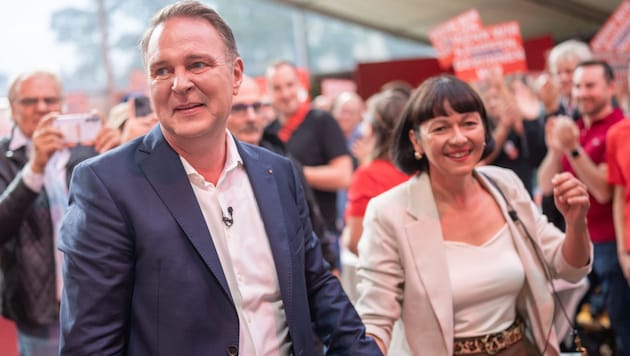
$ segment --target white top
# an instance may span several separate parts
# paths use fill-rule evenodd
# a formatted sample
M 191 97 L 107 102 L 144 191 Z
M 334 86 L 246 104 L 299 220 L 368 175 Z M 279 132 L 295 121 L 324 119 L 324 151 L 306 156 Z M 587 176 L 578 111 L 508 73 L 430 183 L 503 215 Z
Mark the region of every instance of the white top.
M 454 337 L 459 338 L 483 335 L 498 332 L 506 329 L 514 322 L 516 315 L 516 299 L 524 284 L 525 278 L 524 269 L 512 241 L 510 232 L 506 224 L 489 240 L 480 246 L 471 245 L 466 243 L 453 241 L 445 241 L 447 261 L 453 296 L 454 324 Z
M 239 318 L 239 354 L 264 356 L 269 355 L 289 355 L 291 348 L 283 302 L 281 298 L 279 283 L 271 250 L 259 209 L 246 171 L 232 136 L 227 134 L 227 153 L 226 162 L 216 186 L 206 180 L 180 155 L 181 160 L 188 176 L 213 240 L 235 304 Z M 232 208 L 233 225 L 228 227 L 223 221 L 223 217 L 229 217 L 228 207 Z

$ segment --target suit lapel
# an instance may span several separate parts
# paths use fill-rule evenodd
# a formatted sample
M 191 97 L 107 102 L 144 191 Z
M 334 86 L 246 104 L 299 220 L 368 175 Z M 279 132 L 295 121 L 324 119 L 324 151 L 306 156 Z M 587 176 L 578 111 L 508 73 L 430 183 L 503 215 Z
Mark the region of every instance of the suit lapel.
M 228 298 L 232 298 L 216 249 L 202 213 L 180 159 L 176 152 L 169 146 L 162 135 L 158 124 L 144 139 L 137 152 L 137 160 L 148 180 L 169 210 L 186 236 L 197 251 L 205 263 L 212 272 Z
M 97 155 L 98 154 L 92 146 L 87 146 L 79 145 L 70 149 L 70 156 L 66 165 L 66 184 L 69 186 L 71 179 L 72 172 L 75 166 L 86 159 Z
M 431 189 L 428 174 L 422 174 L 418 177 L 412 178 L 408 187 L 409 191 L 407 195 L 410 199 L 408 205 L 408 211 L 415 219 L 405 226 L 405 235 L 409 250 L 413 256 L 413 260 L 416 265 L 416 271 L 432 306 L 436 318 L 439 323 L 444 339 L 445 345 L 451 345 L 454 336 L 452 296 L 452 288 L 448 282 L 449 275 L 440 221 L 437 209 Z M 447 350 L 450 355 L 452 350 Z
M 271 162 L 263 160 L 257 152 L 249 147 L 236 141 L 238 149 L 242 159 L 255 196 L 267 235 L 274 260 L 281 292 L 286 311 L 291 310 L 292 304 L 292 276 L 293 270 L 291 254 L 286 227 L 281 208 L 282 204 Z

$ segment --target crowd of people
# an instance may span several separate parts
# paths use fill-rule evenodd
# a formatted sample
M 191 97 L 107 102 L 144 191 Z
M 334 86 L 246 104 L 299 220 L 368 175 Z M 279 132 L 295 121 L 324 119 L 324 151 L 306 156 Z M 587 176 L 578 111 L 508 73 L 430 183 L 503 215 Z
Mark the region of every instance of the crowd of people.
M 309 100 L 294 64 L 283 59 L 270 65 L 265 74 L 267 95 L 247 71 L 230 28 L 216 11 L 198 1 L 186 0 L 166 6 L 156 14 L 140 42 L 150 92 L 128 96 L 103 117 L 101 128 L 91 140 L 71 142 L 57 124 L 64 107 L 62 83 L 54 73 L 36 69 L 14 77 L 8 93 L 13 129 L 0 142 L 0 246 L 2 315 L 16 324 L 20 356 L 125 354 L 132 355 L 182 354 L 273 355 L 559 355 L 561 351 L 591 346 L 572 341 L 569 330 L 579 312 L 586 311 L 592 319 L 608 318 L 615 355 L 630 355 L 630 240 L 625 233 L 630 217 L 628 181 L 630 172 L 628 129 L 610 65 L 595 58 L 585 43 L 573 39 L 556 45 L 549 54 L 547 73 L 540 75 L 490 73 L 478 82 L 468 83 L 448 74 L 432 76 L 415 88 L 403 81 L 390 82 L 366 100 L 351 92 Z

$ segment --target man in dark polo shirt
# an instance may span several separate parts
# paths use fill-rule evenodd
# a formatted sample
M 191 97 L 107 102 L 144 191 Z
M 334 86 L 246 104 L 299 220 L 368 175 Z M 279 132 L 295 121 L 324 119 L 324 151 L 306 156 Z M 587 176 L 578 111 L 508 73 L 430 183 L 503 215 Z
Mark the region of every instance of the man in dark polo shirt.
M 339 231 L 336 226 L 337 207 L 336 209 L 337 190 L 347 188 L 350 183 L 352 172 L 352 162 L 350 154 L 346 146 L 344 136 L 338 124 L 331 114 L 325 111 L 311 109 L 304 90 L 299 81 L 296 67 L 291 62 L 281 61 L 270 66 L 266 72 L 266 78 L 273 105 L 278 115 L 276 120 L 269 125 L 265 131 L 269 134 L 276 135 L 286 146 L 287 151 L 303 166 L 303 172 L 307 182 L 313 190 L 328 230 L 338 235 Z

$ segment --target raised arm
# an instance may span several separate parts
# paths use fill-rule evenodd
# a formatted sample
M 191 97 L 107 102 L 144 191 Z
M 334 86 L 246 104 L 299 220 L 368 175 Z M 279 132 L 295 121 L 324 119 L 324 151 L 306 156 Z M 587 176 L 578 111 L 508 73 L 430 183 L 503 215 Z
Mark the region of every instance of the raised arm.
M 580 135 L 578 127 L 572 119 L 564 117 L 556 122 L 553 132 L 555 139 L 558 143 L 558 149 L 564 153 L 577 176 L 586 186 L 591 194 L 599 203 L 603 204 L 609 202 L 612 196 L 612 189 L 607 180 L 607 167 L 606 163 L 597 164 L 593 162 L 589 155 L 584 152 L 580 146 L 579 135 Z
M 569 161 L 579 179 L 585 183 L 589 191 L 598 202 L 602 204 L 608 203 L 612 197 L 612 187 L 607 182 L 607 165 L 604 163 L 598 165 L 593 162 L 588 155 L 584 153 L 578 145 L 570 151 L 577 152 L 577 155 L 571 154 L 567 155 Z
M 44 170 L 49 160 L 55 152 L 63 147 L 63 140 L 60 132 L 51 126 L 57 114 L 52 113 L 43 117 L 36 127 L 32 137 L 33 145 L 33 153 L 29 160 L 24 167 L 20 167 L 26 159 L 25 152 L 12 152 L 12 155 L 6 156 L 4 151 L 0 160 L 0 244 L 3 243 L 14 235 L 23 223 L 26 216 L 32 213 L 30 209 L 46 209 L 47 204 L 41 200 L 36 203 L 44 185 Z M 45 199 L 44 196 L 38 199 Z
M 558 209 L 564 217 L 566 224 L 566 230 L 564 242 L 562 248 L 562 252 L 565 259 L 570 265 L 576 268 L 582 267 L 588 264 L 590 257 L 590 239 L 587 227 L 587 221 L 586 217 L 590 204 L 586 185 L 578 180 L 569 173 L 565 172 L 555 176 L 552 180 L 554 187 L 554 201 Z

